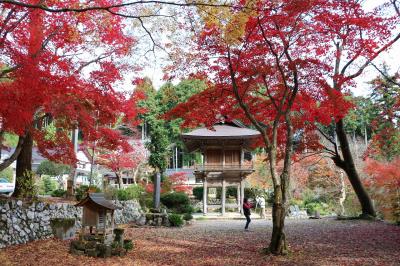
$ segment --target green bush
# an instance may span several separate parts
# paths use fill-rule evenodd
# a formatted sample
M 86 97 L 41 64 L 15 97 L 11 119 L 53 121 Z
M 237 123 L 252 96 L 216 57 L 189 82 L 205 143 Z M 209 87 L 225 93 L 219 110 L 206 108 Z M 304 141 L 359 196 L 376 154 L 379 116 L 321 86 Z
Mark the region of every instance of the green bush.
M 291 199 L 290 200 L 290 205 L 294 205 L 292 206 L 296 205 L 300 207 L 303 207 L 304 205 L 304 204 L 303 200 L 299 199 L 295 199 L 293 198 Z
M 362 212 L 361 206 L 357 198 L 356 194 L 352 191 L 350 191 L 347 195 L 345 201 L 344 200 L 345 215 L 350 216 L 357 216 L 361 214 Z
M 185 205 L 179 206 L 176 208 L 175 207 L 176 212 L 181 214 L 186 213 L 193 213 L 195 211 L 193 206 L 189 204 Z
M 136 199 L 139 199 L 141 195 L 144 191 L 143 187 L 139 185 L 130 185 L 130 186 L 124 189 L 120 189 L 116 191 L 116 196 L 118 200 L 124 201 Z
M 203 187 L 194 187 L 193 190 L 193 196 L 198 200 L 202 200 L 203 198 Z
M 256 190 L 251 188 L 244 188 L 244 197 L 249 199 L 252 198 L 250 199 L 255 199 L 256 197 Z
M 153 195 L 150 193 L 144 193 L 140 196 L 139 201 L 140 205 L 142 209 L 148 209 L 153 208 Z
M 182 213 L 190 213 L 194 211 L 193 207 L 190 204 L 189 196 L 184 193 L 180 192 L 171 192 L 173 193 L 168 193 L 161 196 L 161 203 L 169 209 L 175 211 L 173 212 Z
M 237 187 L 227 187 L 226 193 L 226 197 L 229 198 L 229 197 L 234 198 L 236 199 L 237 197 Z
M 163 194 L 161 197 L 161 201 L 166 207 L 171 209 L 174 208 L 184 205 L 189 205 L 190 203 L 189 198 L 185 193 L 179 192 L 173 192 L 171 193 Z
M 176 214 L 170 214 L 168 217 L 168 219 L 170 223 L 171 226 L 175 227 L 179 227 L 183 225 L 183 220 L 181 216 L 182 215 Z
M 53 197 L 64 197 L 66 195 L 66 191 L 62 189 L 57 189 L 53 191 L 52 190 L 51 195 Z
M 203 198 L 203 187 L 194 187 L 193 190 L 193 196 L 198 200 L 202 200 Z M 237 187 L 227 187 L 226 192 L 226 197 L 229 198 L 229 197 L 236 198 L 237 196 Z M 217 198 L 221 198 L 222 190 L 222 188 L 217 188 Z
M 131 239 L 127 240 L 128 239 L 124 240 L 123 245 L 124 249 L 128 251 L 133 249 L 134 245 L 132 240 Z
M 183 219 L 186 221 L 189 221 L 193 219 L 193 215 L 190 213 L 186 213 L 183 215 Z
M 77 201 L 79 201 L 83 199 L 86 195 L 86 194 L 89 190 L 90 189 L 97 193 L 101 192 L 101 189 L 95 186 L 93 186 L 81 185 L 80 187 L 76 188 L 75 193 L 75 197 Z
M 236 198 L 237 196 L 237 187 L 234 187 L 230 186 L 226 188 L 226 198 L 232 197 L 230 198 Z M 216 196 L 219 200 L 222 196 L 222 187 L 218 187 L 216 190 L 217 193 Z
M 13 182 L 13 176 L 14 176 L 12 167 L 8 167 L 2 171 L 0 171 L 0 178 L 4 178 L 8 180 L 9 182 Z
M 317 210 L 320 214 L 321 215 L 327 215 L 331 213 L 332 213 L 332 211 L 328 204 L 324 203 L 316 202 L 312 202 L 305 205 L 306 210 L 307 208 L 307 213 L 310 215 L 314 215 Z
M 58 186 L 58 185 L 57 181 L 53 180 L 50 176 L 43 176 L 40 181 L 39 184 L 39 193 L 42 195 L 50 195 L 52 191 L 56 190 Z

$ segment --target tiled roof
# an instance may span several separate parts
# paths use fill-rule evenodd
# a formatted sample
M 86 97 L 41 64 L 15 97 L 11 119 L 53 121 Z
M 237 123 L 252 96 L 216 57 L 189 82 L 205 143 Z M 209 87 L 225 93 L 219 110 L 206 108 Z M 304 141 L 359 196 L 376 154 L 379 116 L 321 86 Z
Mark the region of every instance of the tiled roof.
M 258 131 L 246 128 L 237 127 L 228 125 L 215 125 L 212 130 L 206 128 L 202 128 L 196 129 L 190 132 L 182 134 L 182 139 L 219 139 L 250 138 L 254 138 L 259 136 L 260 134 Z

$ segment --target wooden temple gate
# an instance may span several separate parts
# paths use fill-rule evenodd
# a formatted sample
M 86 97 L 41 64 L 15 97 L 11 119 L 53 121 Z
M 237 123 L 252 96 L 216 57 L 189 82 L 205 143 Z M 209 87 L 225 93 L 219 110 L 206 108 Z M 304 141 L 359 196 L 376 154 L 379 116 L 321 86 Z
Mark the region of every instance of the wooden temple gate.
M 222 187 L 221 200 L 221 212 L 224 216 L 226 208 L 226 189 L 229 185 L 237 187 L 237 201 L 236 208 L 241 212 L 244 196 L 244 182 L 246 177 L 254 171 L 253 164 L 251 157 L 245 159 L 245 153 L 251 152 L 251 145 L 260 134 L 258 131 L 252 130 L 244 127 L 238 123 L 232 122 L 233 123 L 220 124 L 214 125 L 213 130 L 202 128 L 194 130 L 188 133 L 182 134 L 182 138 L 189 152 L 200 152 L 202 155 L 202 163 L 195 166 L 194 174 L 199 181 L 203 183 L 203 213 L 207 215 L 208 207 L 208 187 Z

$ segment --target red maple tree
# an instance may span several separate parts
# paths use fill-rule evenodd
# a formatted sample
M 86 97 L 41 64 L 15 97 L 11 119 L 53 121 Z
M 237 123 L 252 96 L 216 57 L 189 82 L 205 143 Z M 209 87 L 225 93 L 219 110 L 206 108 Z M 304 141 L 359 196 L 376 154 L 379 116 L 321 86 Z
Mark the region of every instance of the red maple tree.
M 141 143 L 137 142 L 133 145 L 132 145 L 127 149 L 108 150 L 104 153 L 99 155 L 96 160 L 97 163 L 109 169 L 115 173 L 117 178 L 119 188 L 121 188 L 123 183 L 122 178 L 123 173 L 131 173 L 134 171 L 146 160 L 145 155 L 145 149 Z
M 14 155 L 0 165 L 0 169 L 7 167 L 17 158 L 17 176 L 23 176 L 26 170 L 30 171 L 31 152 L 34 141 L 41 153 L 50 159 L 73 165 L 76 161 L 69 133 L 78 126 L 85 142 L 97 141 L 97 145 L 117 149 L 127 144 L 119 132 L 111 128 L 121 117 L 126 124 L 136 124 L 136 114 L 141 111 L 136 105 L 136 100 L 143 97 L 139 94 L 129 97 L 116 90 L 118 83 L 123 81 L 122 73 L 130 66 L 121 60 L 128 55 L 136 40 L 124 34 L 125 23 L 122 18 L 105 12 L 97 12 L 75 13 L 71 12 L 57 13 L 47 13 L 39 9 L 33 9 L 2 3 L 1 8 L 7 15 L 0 20 L 0 46 L 2 50 L 0 77 L 0 131 L 19 135 L 19 142 Z M 56 132 L 49 132 L 46 126 L 51 123 L 56 128 Z M 79 1 L 71 1 L 67 4 L 75 4 L 79 5 Z
M 211 127 L 222 114 L 229 119 L 236 118 L 255 127 L 262 135 L 259 144 L 265 147 L 268 153 L 269 165 L 274 186 L 273 231 L 271 241 L 268 250 L 275 254 L 284 254 L 287 248 L 284 230 L 284 218 L 287 206 L 288 189 L 291 173 L 291 162 L 295 150 L 300 153 L 301 148 L 321 148 L 316 132 L 316 125 L 328 125 L 333 121 L 336 125 L 336 131 L 343 150 L 326 150 L 331 153 L 335 163 L 347 173 L 363 207 L 363 213 L 374 215 L 374 211 L 358 177 L 346 144 L 347 140 L 343 130 L 343 118 L 352 106 L 346 99 L 347 90 L 354 84 L 353 79 L 360 75 L 370 62 L 397 40 L 399 36 L 389 41 L 393 27 L 393 22 L 398 18 L 386 17 L 378 11 L 365 12 L 357 1 L 258 1 L 254 3 L 241 2 L 242 8 L 233 8 L 228 16 L 222 17 L 222 21 L 210 18 L 198 34 L 197 56 L 194 67 L 195 75 L 209 80 L 208 89 L 192 97 L 188 102 L 177 107 L 171 112 L 169 116 L 184 117 L 185 121 L 184 126 L 192 127 L 197 125 L 204 124 Z M 280 157 L 283 161 L 282 171 L 278 171 L 277 163 Z M 349 66 L 361 64 L 355 71 Z
M 364 172 L 372 178 L 366 180 L 367 187 L 371 190 L 373 194 L 375 199 L 379 202 L 378 209 L 384 214 L 385 218 L 398 222 L 400 222 L 400 158 L 396 158 L 389 162 L 384 162 L 376 160 L 369 158 L 367 158 L 364 169 Z

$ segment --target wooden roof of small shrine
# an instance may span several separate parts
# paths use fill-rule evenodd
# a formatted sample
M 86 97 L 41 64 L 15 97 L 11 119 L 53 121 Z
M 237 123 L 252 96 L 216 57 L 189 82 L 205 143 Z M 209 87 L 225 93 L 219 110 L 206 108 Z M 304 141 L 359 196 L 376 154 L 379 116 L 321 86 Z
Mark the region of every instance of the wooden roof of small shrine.
M 118 208 L 117 206 L 116 206 L 110 201 L 106 199 L 105 198 L 103 193 L 89 193 L 87 196 L 74 206 L 76 206 L 81 207 L 79 206 L 84 206 L 91 203 L 96 205 L 101 208 L 105 208 L 109 210 L 114 210 Z
M 212 129 L 206 128 L 199 128 L 187 133 L 183 133 L 181 136 L 182 139 L 189 151 L 193 151 L 203 145 L 210 145 L 221 144 L 222 142 L 231 144 L 239 146 L 248 147 L 253 140 L 260 136 L 260 134 L 258 131 L 251 129 L 245 127 L 239 123 L 229 122 L 231 123 L 223 123 L 214 125 Z

